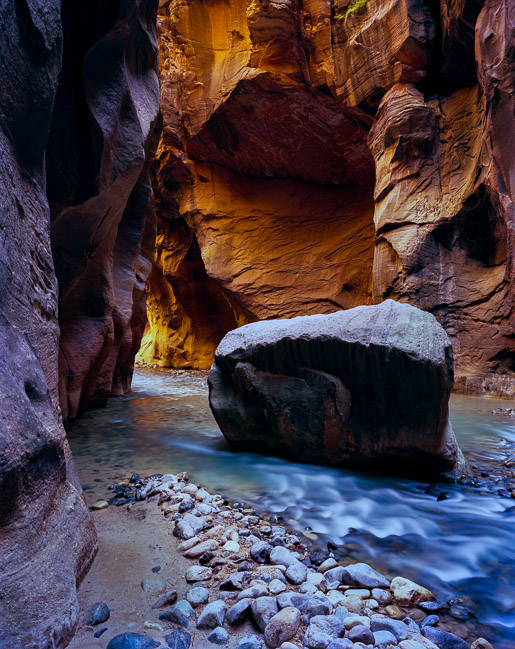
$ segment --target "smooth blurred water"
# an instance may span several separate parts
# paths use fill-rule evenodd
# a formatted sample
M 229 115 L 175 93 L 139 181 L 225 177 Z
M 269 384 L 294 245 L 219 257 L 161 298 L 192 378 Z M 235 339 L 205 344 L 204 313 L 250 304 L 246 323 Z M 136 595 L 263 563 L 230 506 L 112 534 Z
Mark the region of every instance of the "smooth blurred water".
M 344 545 L 344 553 L 356 560 L 365 560 L 391 576 L 398 574 L 414 579 L 433 590 L 439 598 L 447 598 L 460 593 L 474 598 L 479 605 L 479 620 L 494 626 L 493 637 L 496 649 L 515 649 L 515 500 L 485 490 L 453 484 L 431 485 L 427 483 L 316 466 L 304 465 L 253 454 L 230 452 L 209 410 L 205 374 L 139 371 L 135 374 L 132 394 L 109 401 L 107 408 L 89 412 L 77 422 L 69 436 L 76 464 L 89 502 L 108 497 L 107 486 L 135 471 L 143 475 L 158 473 L 187 471 L 192 479 L 209 489 L 251 505 L 262 511 L 279 514 L 300 532 L 310 527 L 325 544 L 328 538 Z M 492 399 L 454 395 L 451 400 L 451 421 L 467 460 L 494 475 L 510 444 L 515 442 L 515 418 L 504 415 L 492 415 L 492 409 L 514 404 Z

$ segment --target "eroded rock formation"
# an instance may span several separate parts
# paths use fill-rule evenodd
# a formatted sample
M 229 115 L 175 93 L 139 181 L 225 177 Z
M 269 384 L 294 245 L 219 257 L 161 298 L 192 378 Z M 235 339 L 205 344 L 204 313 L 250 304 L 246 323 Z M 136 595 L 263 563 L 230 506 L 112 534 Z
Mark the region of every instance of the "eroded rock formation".
M 321 36 L 311 34 L 299 3 L 217 2 L 211 4 L 172 2 L 163 4 L 160 15 L 164 132 L 158 152 L 157 190 L 158 238 L 156 261 L 149 285 L 149 326 L 141 358 L 179 367 L 209 367 L 216 347 L 225 332 L 245 322 L 301 313 L 324 313 L 370 301 L 373 251 L 373 161 L 367 146 L 367 134 L 371 121 L 366 114 L 344 106 L 328 88 L 330 63 L 309 58 L 306 47 Z M 324 29 L 330 24 L 327 6 L 312 30 Z M 323 47 L 330 47 L 330 31 L 322 37 Z
M 96 535 L 81 493 L 60 417 L 58 393 L 58 287 L 51 254 L 48 203 L 45 193 L 44 158 L 53 103 L 59 77 L 62 42 L 59 0 L 26 3 L 6 2 L 1 7 L 0 72 L 2 87 L 0 94 L 0 252 L 0 489 L 0 646 L 14 649 L 62 646 L 70 638 L 77 620 L 76 582 L 87 567 L 95 549 Z
M 209 376 L 210 404 L 214 415 L 232 450 L 266 451 L 307 462 L 393 471 L 420 476 L 422 472 L 436 474 L 463 470 L 464 463 L 449 422 L 448 402 L 453 382 L 452 346 L 443 329 L 432 315 L 408 305 L 387 300 L 379 305 L 360 307 L 327 315 L 317 315 L 249 324 L 227 334 L 218 347 Z
M 515 391 L 513 288 L 513 82 L 513 7 L 498 0 L 428 3 L 417 0 L 369 0 L 356 12 L 347 0 L 269 0 L 193 1 L 163 0 L 159 20 L 164 128 L 156 165 L 158 245 L 149 287 L 149 326 L 140 358 L 148 363 L 185 367 L 208 367 L 222 333 L 238 325 L 260 319 L 329 312 L 394 297 L 434 313 L 453 341 L 458 388 L 511 394 Z
M 0 187 L 0 514 L 0 646 L 12 649 L 53 649 L 67 645 L 78 620 L 77 586 L 96 550 L 96 534 L 86 506 L 65 435 L 62 414 L 74 418 L 79 408 L 104 402 L 110 394 L 127 389 L 145 320 L 143 292 L 154 242 L 148 163 L 152 156 L 159 101 L 155 23 L 158 3 L 129 0 L 77 4 L 55 0 L 8 0 L 0 7 Z
M 156 35 L 157 1 L 143 2 L 138 0 L 84 3 L 63 2 L 64 45 L 63 68 L 54 108 L 47 161 L 48 191 L 52 216 L 52 246 L 59 287 L 60 358 L 59 365 L 61 406 L 65 420 L 72 419 L 86 407 L 104 405 L 111 394 L 122 394 L 130 388 L 133 364 L 146 321 L 144 289 L 149 272 L 155 237 L 153 206 L 148 167 L 157 144 L 159 101 L 159 84 Z

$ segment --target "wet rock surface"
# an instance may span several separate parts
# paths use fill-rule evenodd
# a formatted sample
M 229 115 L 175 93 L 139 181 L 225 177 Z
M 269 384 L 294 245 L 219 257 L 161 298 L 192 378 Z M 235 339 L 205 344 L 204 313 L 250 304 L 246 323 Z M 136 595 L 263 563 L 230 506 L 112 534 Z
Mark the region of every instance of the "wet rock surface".
M 361 307 L 338 313 L 250 324 L 228 333 L 217 349 L 209 380 L 211 409 L 232 450 L 266 451 L 302 461 L 395 471 L 411 474 L 415 471 L 437 474 L 463 471 L 464 461 L 448 420 L 448 401 L 453 382 L 452 347 L 444 331 L 433 316 L 411 306 L 388 300 L 377 306 Z M 353 583 L 377 587 L 389 584 L 369 571 L 368 579 L 354 567 Z M 276 546 L 270 553 L 272 563 L 282 548 Z
M 361 562 L 343 565 L 329 552 L 314 551 L 284 526 L 264 518 L 257 512 L 240 504 L 231 504 L 218 494 L 210 494 L 190 483 L 187 475 L 164 474 L 132 482 L 123 480 L 130 516 L 136 516 L 140 508 L 160 506 L 173 548 L 168 560 L 182 566 L 176 587 L 180 601 L 168 611 L 149 607 L 142 633 L 135 627 L 133 642 L 143 642 L 142 637 L 175 649 L 201 648 L 218 645 L 241 649 L 328 649 L 383 649 L 391 646 L 406 649 L 469 649 L 472 642 L 476 643 L 474 649 L 490 649 L 483 638 L 473 632 L 466 622 L 452 621 L 447 612 L 456 605 L 473 610 L 475 604 L 463 596 L 436 604 L 431 593 L 416 583 L 398 576 L 390 578 Z M 197 516 L 202 522 L 202 530 L 194 538 L 184 541 L 174 538 L 173 531 L 190 513 L 177 514 L 177 506 L 186 494 L 193 494 L 197 503 L 209 501 L 211 513 Z M 193 546 L 215 540 L 217 544 L 207 565 L 199 565 L 200 558 L 187 553 Z M 292 583 L 286 576 L 288 569 L 301 563 L 306 569 L 306 580 L 301 584 Z M 262 536 L 276 541 L 266 562 L 261 562 Z M 187 581 L 190 569 L 210 570 L 203 583 Z M 225 542 L 238 536 L 239 552 L 224 550 Z M 286 589 L 275 595 L 270 588 L 275 581 Z M 147 494 L 141 501 L 133 499 L 136 492 Z M 113 613 L 107 625 L 117 623 Z M 162 591 L 167 590 L 167 580 L 163 578 Z M 330 590 L 322 591 L 325 583 L 330 584 Z M 162 596 L 170 597 L 169 588 Z M 312 589 L 301 592 L 308 584 Z

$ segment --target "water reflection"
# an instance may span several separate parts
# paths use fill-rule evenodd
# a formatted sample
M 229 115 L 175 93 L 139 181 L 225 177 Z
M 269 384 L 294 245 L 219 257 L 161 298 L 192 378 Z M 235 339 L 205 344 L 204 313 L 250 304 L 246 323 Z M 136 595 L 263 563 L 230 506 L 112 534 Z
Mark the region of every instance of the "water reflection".
M 495 635 L 497 649 L 514 649 L 515 639 L 515 501 L 469 487 L 444 484 L 431 486 L 426 483 L 298 464 L 252 454 L 231 454 L 209 411 L 205 375 L 200 373 L 173 374 L 138 371 L 135 376 L 132 395 L 111 400 L 106 409 L 89 412 L 74 428 L 69 438 L 88 501 L 105 498 L 108 484 L 135 471 L 143 475 L 187 470 L 194 479 L 209 488 L 264 510 L 280 514 L 300 531 L 309 526 L 326 541 L 328 537 L 345 544 L 345 552 L 354 558 L 372 561 L 382 570 L 411 577 L 434 590 L 441 597 L 449 597 L 459 592 L 472 596 L 479 602 L 481 621 L 498 625 Z M 508 416 L 491 414 L 492 408 L 508 406 L 506 402 L 476 397 L 452 396 L 451 419 L 460 444 L 468 460 L 489 471 L 504 457 L 501 439 L 515 442 L 515 421 Z

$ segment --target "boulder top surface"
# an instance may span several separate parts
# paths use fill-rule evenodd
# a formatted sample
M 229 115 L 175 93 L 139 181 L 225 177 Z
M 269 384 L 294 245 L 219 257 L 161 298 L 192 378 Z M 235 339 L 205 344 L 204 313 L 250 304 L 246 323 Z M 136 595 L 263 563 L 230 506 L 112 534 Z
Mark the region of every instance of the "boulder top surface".
M 328 314 L 300 316 L 289 319 L 266 320 L 248 324 L 229 332 L 220 343 L 214 356 L 217 361 L 231 360 L 236 363 L 244 358 L 254 363 L 261 349 L 291 340 L 341 341 L 345 343 L 382 347 L 393 347 L 421 361 L 427 360 L 443 364 L 452 359 L 452 346 L 446 333 L 433 315 L 408 304 L 398 302 L 389 299 L 377 305 L 361 306 Z

